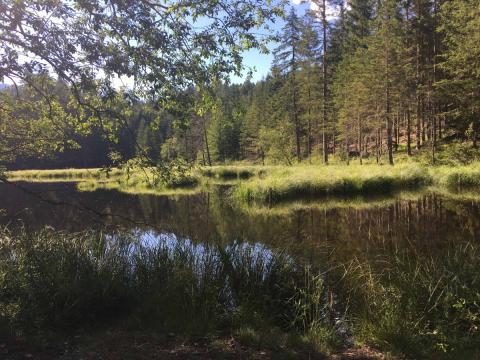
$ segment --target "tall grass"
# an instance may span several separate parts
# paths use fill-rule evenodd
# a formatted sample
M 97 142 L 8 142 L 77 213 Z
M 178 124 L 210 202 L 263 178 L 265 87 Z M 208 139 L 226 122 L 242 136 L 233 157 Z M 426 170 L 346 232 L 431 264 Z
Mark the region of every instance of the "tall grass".
M 11 171 L 7 172 L 8 179 L 12 181 L 73 181 L 94 180 L 115 178 L 122 175 L 122 171 L 116 168 L 110 169 L 93 168 L 91 169 L 63 169 L 41 170 L 25 170 Z
M 314 351 L 329 352 L 342 346 L 342 337 L 335 325 L 344 314 L 357 342 L 413 358 L 428 358 L 473 359 L 479 356 L 480 342 L 480 247 L 472 242 L 450 244 L 443 247 L 439 253 L 421 254 L 409 249 L 399 249 L 388 245 L 367 256 L 360 253 L 352 259 L 340 259 L 333 253 L 322 265 L 329 270 L 325 272 L 296 260 L 283 251 L 273 250 L 257 244 L 232 243 L 228 246 L 197 244 L 168 235 L 149 238 L 127 234 L 109 235 L 93 232 L 73 234 L 45 231 L 37 233 L 13 235 L 2 231 L 0 238 L 0 334 L 35 335 L 47 332 L 68 333 L 99 326 L 108 326 L 207 337 L 234 336 L 249 346 L 267 346 L 279 348 L 293 346 Z
M 198 170 L 202 176 L 209 178 L 214 178 L 224 180 L 242 179 L 246 179 L 257 176 L 262 176 L 266 174 L 271 167 L 259 166 L 235 165 L 230 165 L 226 166 L 222 166 L 202 167 Z
M 198 245 L 169 236 L 147 239 L 125 234 L 115 236 L 91 232 L 72 234 L 44 231 L 36 234 L 24 233 L 14 236 L 5 232 L 1 234 L 0 253 L 0 324 L 5 332 L 21 333 L 25 335 L 51 331 L 69 332 L 81 328 L 115 323 L 119 326 L 206 336 L 210 335 L 242 333 L 246 328 L 259 335 L 266 329 L 278 329 L 278 333 L 289 334 L 303 340 L 315 331 L 326 329 L 322 334 L 328 334 L 330 341 L 336 337 L 320 311 L 326 304 L 322 301 L 325 288 L 315 272 L 300 265 L 283 252 L 273 251 L 262 246 L 235 243 L 228 246 Z M 311 298 L 320 299 L 315 311 L 300 312 L 299 307 Z M 316 342 L 326 348 L 325 342 L 317 337 Z
M 480 354 L 480 278 L 478 271 L 480 264 L 480 249 L 478 244 L 464 243 L 448 245 L 441 253 L 430 256 L 420 256 L 409 250 L 389 250 L 371 260 L 356 258 L 345 265 L 345 271 L 341 276 L 339 294 L 349 306 L 347 312 L 358 342 L 372 344 L 385 350 L 408 355 L 413 358 L 477 359 Z
M 123 188 L 138 189 L 169 189 L 185 187 L 191 187 L 197 185 L 199 181 L 198 177 L 192 171 L 180 172 L 173 169 L 170 174 L 168 182 L 161 180 L 155 170 L 151 168 L 137 168 L 133 169 L 111 168 L 97 168 L 93 169 L 65 169 L 43 170 L 24 170 L 7 172 L 8 180 L 15 181 L 47 182 L 62 181 L 82 182 L 89 181 L 90 183 L 97 182 L 100 184 L 111 183 L 121 184 Z
M 368 194 L 384 194 L 399 190 L 414 189 L 431 184 L 432 180 L 427 170 L 415 165 L 406 164 L 393 167 L 383 166 L 365 166 L 353 165 L 349 167 L 341 166 L 315 167 L 298 167 L 286 168 L 269 173 L 264 179 L 254 179 L 240 184 L 233 191 L 234 198 L 240 201 L 248 203 L 267 203 L 271 204 L 287 200 L 291 200 L 299 198 L 312 198 L 330 195 L 338 196 L 343 195 L 350 196 Z
M 436 184 L 440 186 L 445 188 L 456 189 L 460 189 L 476 187 L 480 187 L 480 163 L 474 163 L 466 166 L 448 167 L 444 166 L 436 168 L 431 169 L 431 172 Z

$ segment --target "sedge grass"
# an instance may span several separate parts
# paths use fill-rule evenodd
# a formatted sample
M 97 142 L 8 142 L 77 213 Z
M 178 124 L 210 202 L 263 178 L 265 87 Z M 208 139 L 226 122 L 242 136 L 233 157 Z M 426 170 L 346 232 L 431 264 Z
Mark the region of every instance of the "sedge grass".
M 173 332 L 187 336 L 211 336 L 239 334 L 247 327 L 263 338 L 275 328 L 277 334 L 288 334 L 287 338 L 301 338 L 313 333 L 321 328 L 329 328 L 328 322 L 318 309 L 314 312 L 298 307 L 312 298 L 319 299 L 318 308 L 328 306 L 323 301 L 325 288 L 319 280 L 318 273 L 297 263 L 283 251 L 276 251 L 257 245 L 234 243 L 227 246 L 200 244 L 163 236 L 150 240 L 126 233 L 108 235 L 96 232 L 70 233 L 48 231 L 13 234 L 3 231 L 0 235 L 0 332 L 33 336 L 44 333 L 72 333 L 80 329 L 110 326 L 157 331 L 166 333 Z M 308 349 L 315 351 L 322 344 L 322 352 L 332 343 L 333 329 L 326 343 L 318 334 Z M 273 347 L 284 346 L 277 342 Z
M 7 176 L 10 181 L 48 182 L 63 181 L 70 181 L 75 182 L 89 180 L 93 180 L 115 178 L 122 175 L 122 170 L 115 168 L 111 169 L 93 168 L 89 169 L 85 168 L 86 169 L 62 169 L 40 170 L 25 170 L 11 171 L 7 172 Z
M 433 168 L 430 171 L 437 185 L 444 188 L 455 189 L 460 189 L 480 187 L 480 163 L 472 163 L 474 164 L 459 166 L 449 166 L 451 167 L 444 166 Z
M 480 342 L 480 278 L 477 270 L 480 265 L 480 249 L 478 244 L 468 242 L 451 244 L 438 253 L 429 255 L 420 255 L 407 249 L 381 249 L 374 258 L 364 259 L 361 255 L 344 264 L 344 270 L 340 276 L 338 291 L 348 305 L 347 312 L 358 342 L 370 344 L 388 351 L 411 358 L 444 359 L 478 359 Z
M 271 167 L 262 166 L 234 165 L 225 165 L 221 166 L 202 167 L 198 169 L 201 175 L 207 178 L 211 178 L 223 180 L 247 179 L 253 177 L 257 177 L 265 175 Z
M 385 166 L 368 165 L 364 166 L 354 165 L 348 167 L 344 166 L 313 167 L 309 166 L 286 168 L 282 168 L 270 173 L 263 179 L 254 179 L 241 183 L 233 192 L 233 196 L 236 200 L 247 203 L 261 203 L 274 204 L 282 201 L 303 198 L 316 198 L 324 196 L 349 196 L 375 194 L 387 194 L 399 190 L 416 189 L 431 184 L 432 180 L 427 170 L 415 165 L 401 165 L 393 167 Z

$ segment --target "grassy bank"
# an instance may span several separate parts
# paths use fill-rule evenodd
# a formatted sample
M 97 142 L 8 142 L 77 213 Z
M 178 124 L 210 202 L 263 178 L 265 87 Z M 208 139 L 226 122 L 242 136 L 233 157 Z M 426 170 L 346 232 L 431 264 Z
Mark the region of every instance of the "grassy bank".
M 193 170 L 180 175 L 172 173 L 168 180 L 161 179 L 157 172 L 150 168 L 140 169 L 140 168 L 128 171 L 123 169 L 114 168 L 112 169 L 83 169 L 29 170 L 13 171 L 7 172 L 8 181 L 46 182 L 77 182 L 79 190 L 86 191 L 94 191 L 98 189 L 112 189 L 128 193 L 168 195 L 177 194 L 192 194 L 198 191 L 199 177 Z
M 189 186 L 177 187 L 154 186 L 146 182 L 139 182 L 135 184 L 129 183 L 119 180 L 105 181 L 90 180 L 86 181 L 78 182 L 77 189 L 81 191 L 93 192 L 99 190 L 115 190 L 123 193 L 139 195 L 177 196 L 190 195 L 196 194 L 202 191 L 202 187 L 194 184 Z
M 475 187 L 480 187 L 480 164 L 479 162 L 468 165 L 446 167 L 448 166 L 435 167 L 431 168 L 430 172 L 437 186 L 453 190 L 474 188 Z
M 241 183 L 233 192 L 234 199 L 247 203 L 263 203 L 272 204 L 287 200 L 292 200 L 300 198 L 316 198 L 326 196 L 349 196 L 390 193 L 399 190 L 415 189 L 432 183 L 432 179 L 428 171 L 421 167 L 413 165 L 400 165 L 393 167 L 370 165 L 361 166 L 357 165 L 339 166 L 318 167 L 306 166 L 302 167 L 280 168 L 271 172 L 263 179 L 255 179 Z
M 270 205 L 285 201 L 325 198 L 325 197 L 352 198 L 360 196 L 389 195 L 397 191 L 416 190 L 432 185 L 443 191 L 461 191 L 480 187 L 480 163 L 458 166 L 427 166 L 414 163 L 404 163 L 393 166 L 371 164 L 365 165 L 340 165 L 318 166 L 309 165 L 295 166 L 248 166 L 244 165 L 203 167 L 189 170 L 185 173 L 172 174 L 166 181 L 152 169 L 137 169 L 128 172 L 117 169 L 113 169 L 108 172 L 103 169 L 35 170 L 8 172 L 8 178 L 13 181 L 78 181 L 80 190 L 113 189 L 129 193 L 148 194 L 162 194 L 166 195 L 180 193 L 188 194 L 198 192 L 200 184 L 218 181 L 222 183 L 234 180 L 233 198 L 239 203 L 250 204 L 266 204 Z

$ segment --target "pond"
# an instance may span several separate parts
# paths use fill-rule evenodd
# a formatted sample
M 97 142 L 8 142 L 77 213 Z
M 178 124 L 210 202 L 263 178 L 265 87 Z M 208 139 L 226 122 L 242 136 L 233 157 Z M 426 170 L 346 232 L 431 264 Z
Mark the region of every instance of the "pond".
M 198 243 L 211 242 L 227 244 L 235 241 L 264 244 L 274 247 L 287 247 L 313 256 L 312 250 L 329 245 L 347 257 L 359 252 L 364 253 L 374 252 L 377 245 L 414 248 L 419 251 L 431 252 L 453 242 L 466 241 L 480 242 L 480 202 L 469 200 L 456 200 L 430 192 L 378 199 L 366 199 L 352 203 L 338 202 L 325 207 L 312 203 L 302 207 L 286 207 L 286 211 L 275 211 L 275 208 L 262 211 L 250 211 L 235 206 L 228 197 L 229 186 L 218 186 L 194 195 L 167 196 L 126 194 L 112 190 L 99 190 L 92 192 L 78 191 L 75 183 L 19 183 L 15 186 L 0 184 L 0 207 L 3 211 L 0 216 L 0 224 L 13 228 L 24 227 L 30 231 L 48 228 L 73 232 L 101 228 L 110 231 L 134 231 L 151 237 L 169 234 Z
M 284 205 L 280 208 L 248 209 L 236 206 L 229 197 L 229 186 L 215 186 L 194 195 L 165 196 L 124 194 L 113 190 L 78 191 L 75 183 L 18 183 L 0 186 L 1 210 L 0 223 L 13 231 L 61 230 L 71 233 L 94 229 L 101 230 L 110 236 L 126 233 L 136 235 L 146 247 L 153 247 L 158 243 L 172 244 L 185 243 L 202 251 L 211 244 L 233 250 L 232 244 L 250 244 L 254 252 L 270 256 L 270 251 L 280 251 L 292 259 L 322 269 L 322 278 L 331 291 L 331 300 L 336 306 L 335 320 L 342 320 L 358 339 L 384 344 L 390 349 L 400 348 L 403 352 L 408 345 L 414 355 L 426 350 L 458 356 L 459 352 L 477 347 L 480 322 L 480 280 L 478 275 L 480 231 L 480 202 L 447 196 L 430 191 L 411 194 L 400 194 L 387 198 L 358 199 L 354 201 L 321 201 L 299 205 Z

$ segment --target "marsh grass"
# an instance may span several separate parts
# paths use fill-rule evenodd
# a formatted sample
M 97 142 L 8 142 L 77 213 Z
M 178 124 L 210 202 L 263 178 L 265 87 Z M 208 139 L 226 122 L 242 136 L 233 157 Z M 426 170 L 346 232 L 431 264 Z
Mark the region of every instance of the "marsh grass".
M 403 354 L 415 358 L 473 359 L 479 357 L 480 335 L 480 277 L 477 270 L 480 265 L 480 249 L 476 243 L 452 244 L 435 255 L 418 255 L 411 251 L 388 250 L 371 260 L 356 258 L 346 264 L 340 282 L 339 293 L 348 304 L 348 314 L 358 342 L 372 344 L 386 351 Z
M 11 181 L 50 182 L 87 182 L 91 183 L 87 186 L 92 187 L 96 181 L 99 185 L 109 184 L 119 184 L 123 190 L 129 188 L 131 192 L 135 189 L 140 190 L 161 190 L 193 187 L 199 184 L 199 177 L 192 171 L 183 172 L 173 169 L 169 175 L 168 181 L 162 181 L 155 170 L 151 168 L 137 168 L 133 169 L 111 168 L 97 168 L 95 169 L 67 169 L 45 170 L 24 170 L 7 172 L 7 177 Z
M 300 198 L 316 198 L 328 196 L 351 196 L 375 194 L 387 194 L 400 190 L 417 189 L 432 183 L 432 179 L 427 170 L 415 165 L 406 164 L 393 167 L 386 166 L 368 165 L 363 166 L 353 165 L 348 167 L 342 166 L 314 167 L 309 166 L 278 169 L 270 173 L 263 179 L 254 179 L 242 183 L 233 190 L 233 197 L 238 201 L 248 203 L 273 204 L 283 201 L 292 200 Z
M 261 177 L 265 175 L 272 167 L 260 166 L 236 165 L 227 165 L 223 166 L 200 167 L 199 171 L 201 175 L 207 178 L 211 178 L 223 180 L 243 180 L 248 179 L 254 177 Z
M 122 175 L 122 171 L 116 168 L 110 169 L 92 168 L 94 169 L 63 169 L 41 170 L 26 170 L 10 171 L 6 173 L 9 180 L 14 181 L 48 182 L 63 181 L 70 181 L 74 182 L 78 181 L 93 180 L 117 178 Z
M 480 247 L 473 242 L 450 243 L 431 253 L 421 253 L 409 248 L 400 249 L 390 245 L 380 246 L 368 254 L 360 252 L 347 259 L 337 258 L 334 250 L 322 263 L 326 272 L 293 258 L 283 251 L 271 249 L 257 244 L 233 243 L 229 245 L 195 244 L 188 240 L 165 237 L 147 239 L 128 234 L 105 234 L 94 232 L 71 234 L 47 231 L 14 235 L 4 231 L 0 238 L 0 334 L 30 336 L 47 333 L 74 333 L 78 330 L 105 327 L 179 334 L 213 339 L 232 336 L 245 346 L 261 349 L 267 348 L 285 352 L 300 350 L 325 354 L 341 348 L 345 340 L 335 327 L 340 315 L 344 316 L 357 344 L 368 344 L 384 351 L 413 358 L 452 359 L 474 359 L 480 347 Z
M 474 163 L 469 165 L 464 166 L 450 167 L 444 166 L 430 169 L 436 184 L 441 187 L 454 190 L 480 187 L 480 163 Z
M 55 170 L 31 170 L 8 172 L 8 179 L 14 181 L 37 181 L 44 182 L 67 181 L 79 182 L 79 189 L 86 191 L 93 191 L 97 189 L 113 189 L 128 193 L 167 195 L 198 193 L 201 189 L 200 185 L 229 184 L 233 186 L 232 196 L 237 204 L 273 205 L 278 203 L 335 198 L 341 202 L 346 199 L 348 203 L 361 196 L 368 197 L 394 194 L 396 192 L 418 190 L 432 185 L 443 191 L 456 192 L 480 188 L 480 162 L 462 166 L 444 166 L 428 167 L 411 162 L 393 166 L 381 165 L 341 165 L 319 166 L 306 165 L 289 167 L 285 166 L 255 166 L 239 165 L 204 167 L 170 174 L 168 182 L 164 182 L 153 169 L 145 168 L 126 171 L 121 169 L 77 169 Z
M 146 329 L 163 332 L 205 337 L 242 333 L 242 329 L 249 329 L 264 341 L 272 331 L 282 335 L 272 347 L 280 347 L 286 343 L 295 344 L 325 351 L 333 342 L 334 333 L 330 330 L 327 342 L 316 336 L 314 342 L 307 339 L 316 332 L 325 334 L 318 329 L 330 327 L 320 312 L 311 313 L 304 319 L 297 306 L 312 297 L 323 299 L 324 288 L 322 283 L 308 284 L 306 278 L 319 276 L 312 270 L 307 270 L 283 252 L 270 250 L 261 246 L 235 243 L 228 246 L 196 245 L 187 240 L 165 239 L 151 242 L 131 235 L 109 235 L 93 232 L 71 234 L 47 231 L 32 234 L 23 233 L 15 236 L 5 232 L 1 233 L 0 254 L 0 324 L 4 333 L 21 334 L 25 336 L 51 332 L 70 333 L 80 329 L 113 325 L 131 329 Z M 319 301 L 318 308 L 326 305 Z M 296 342 L 291 339 L 303 339 Z
M 77 183 L 76 187 L 79 191 L 92 192 L 99 190 L 115 190 L 123 193 L 137 195 L 175 196 L 183 196 L 194 195 L 200 193 L 204 189 L 200 186 L 192 186 L 172 188 L 158 187 L 149 186 L 141 183 L 136 185 L 127 185 L 120 181 L 114 181 L 85 181 Z

